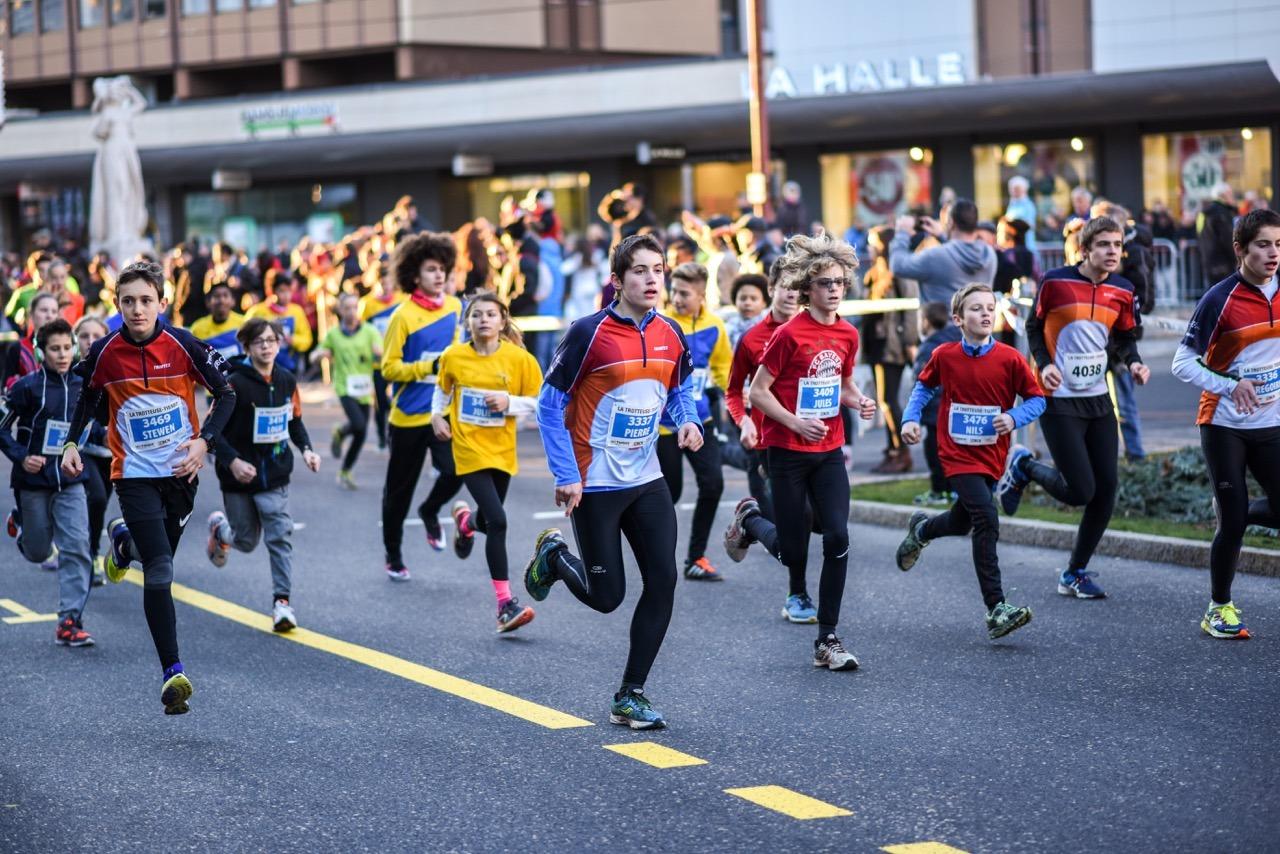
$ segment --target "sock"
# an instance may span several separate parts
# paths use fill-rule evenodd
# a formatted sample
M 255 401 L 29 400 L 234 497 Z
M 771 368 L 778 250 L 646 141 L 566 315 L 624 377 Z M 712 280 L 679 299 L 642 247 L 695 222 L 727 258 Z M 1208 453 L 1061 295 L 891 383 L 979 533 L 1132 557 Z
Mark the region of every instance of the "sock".
M 181 662 L 177 662 L 172 665 L 164 669 L 164 678 L 166 681 L 170 678 L 179 673 L 183 673 L 184 669 Z
M 638 693 L 643 694 L 643 685 L 633 685 L 624 683 L 619 690 L 614 696 L 615 701 L 620 700 L 628 693 Z
M 509 580 L 491 580 L 497 600 L 499 611 L 511 598 Z

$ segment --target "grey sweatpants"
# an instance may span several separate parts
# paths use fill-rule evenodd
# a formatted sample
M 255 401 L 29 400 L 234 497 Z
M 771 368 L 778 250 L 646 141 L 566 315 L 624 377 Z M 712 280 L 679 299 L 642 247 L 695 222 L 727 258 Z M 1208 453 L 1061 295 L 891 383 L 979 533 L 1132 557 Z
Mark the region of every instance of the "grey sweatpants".
M 89 546 L 87 501 L 84 485 L 78 482 L 59 490 L 20 490 L 19 495 L 22 517 L 22 532 L 19 546 L 28 561 L 41 563 L 50 556 L 53 544 L 59 549 L 59 598 L 58 615 L 60 620 L 69 615 L 80 621 L 91 587 L 91 559 Z
M 224 507 L 228 523 L 219 530 L 218 535 L 222 542 L 242 552 L 252 552 L 262 538 L 268 551 L 272 576 L 274 598 L 290 598 L 293 521 L 288 511 L 288 485 L 273 489 L 255 493 L 223 492 Z

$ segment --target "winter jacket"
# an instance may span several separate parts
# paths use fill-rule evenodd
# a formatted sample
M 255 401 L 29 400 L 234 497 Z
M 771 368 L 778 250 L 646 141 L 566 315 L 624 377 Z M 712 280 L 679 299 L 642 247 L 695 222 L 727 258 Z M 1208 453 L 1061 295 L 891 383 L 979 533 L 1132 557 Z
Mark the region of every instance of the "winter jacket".
M 256 425 L 260 435 L 272 435 L 271 415 L 263 410 L 274 410 L 278 420 L 282 413 L 287 418 L 287 437 L 303 452 L 312 447 L 301 417 L 301 406 L 295 375 L 277 364 L 273 367 L 270 381 L 263 377 L 245 356 L 237 356 L 230 361 L 229 381 L 236 393 L 236 404 L 230 420 L 217 439 L 215 470 L 223 491 L 256 493 L 287 485 L 293 468 L 293 455 L 287 439 L 266 443 L 254 443 Z M 231 472 L 231 463 L 238 458 L 256 467 L 258 475 L 249 483 L 241 483 Z M 283 431 L 285 427 L 276 420 L 276 429 Z
M 71 484 L 84 482 L 87 478 L 86 471 L 73 478 L 67 478 L 60 470 L 61 449 L 67 440 L 67 433 L 82 386 L 82 378 L 70 371 L 62 376 L 43 365 L 38 370 L 18 380 L 8 392 L 7 410 L 0 422 L 0 448 L 13 463 L 10 486 L 15 490 L 59 490 Z M 22 466 L 23 459 L 30 455 L 44 455 L 46 462 L 40 473 L 30 474 Z M 55 422 L 50 433 L 50 421 Z
M 919 283 L 921 303 L 940 302 L 949 304 L 951 296 L 968 283 L 977 282 L 993 285 L 997 264 L 995 251 L 980 240 L 967 241 L 951 240 L 939 246 L 914 253 L 910 251 L 911 233 L 899 229 L 891 242 L 889 256 L 891 269 L 896 276 L 914 279 Z
M 861 320 L 861 362 L 872 364 L 905 365 L 909 362 L 908 351 L 919 343 L 917 310 L 867 314 Z M 917 298 L 919 293 L 915 280 L 894 276 L 883 259 L 876 259 L 864 277 L 867 288 L 867 297 L 873 300 L 884 299 Z
M 1233 233 L 1236 210 L 1231 206 L 1219 200 L 1214 200 L 1205 207 L 1199 216 L 1198 231 L 1198 238 L 1202 267 L 1206 281 L 1211 284 L 1219 282 L 1231 275 L 1238 265 L 1233 246 Z

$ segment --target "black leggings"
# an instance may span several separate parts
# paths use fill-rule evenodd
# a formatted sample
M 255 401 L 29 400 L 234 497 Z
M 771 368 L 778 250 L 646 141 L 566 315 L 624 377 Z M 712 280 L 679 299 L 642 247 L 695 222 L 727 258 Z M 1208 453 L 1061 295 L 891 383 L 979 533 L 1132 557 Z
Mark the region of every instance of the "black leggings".
M 88 511 L 90 555 L 93 559 L 99 556 L 101 547 L 100 543 L 107 507 L 113 491 L 113 483 L 110 476 L 111 458 L 85 454 L 82 455 L 88 475 L 86 486 L 86 494 Z
M 366 437 L 369 417 L 369 404 L 363 404 L 354 398 L 342 395 L 339 400 L 347 420 L 339 429 L 341 436 L 351 436 L 351 443 L 346 452 L 342 464 L 342 471 L 350 471 L 357 461 Z
M 1211 484 L 1218 502 L 1219 516 L 1217 530 L 1211 546 L 1210 563 L 1212 600 L 1223 605 L 1231 600 L 1231 588 L 1247 524 L 1263 521 L 1259 517 L 1271 507 L 1280 507 L 1280 427 L 1257 429 L 1242 429 L 1203 424 L 1200 428 L 1202 447 Z M 1258 501 L 1251 509 L 1247 491 L 1246 470 L 1252 474 L 1264 491 L 1270 505 L 1264 509 Z
M 1107 528 L 1114 510 L 1118 482 L 1117 461 L 1119 450 L 1117 426 L 1114 414 L 1110 409 L 1105 415 L 1089 418 L 1057 414 L 1046 414 L 1039 420 L 1056 468 L 1028 458 L 1024 465 L 1024 472 L 1055 499 L 1065 504 L 1084 507 L 1067 570 L 1082 570 L 1086 568 Z
M 768 448 L 768 469 L 775 509 L 779 555 L 790 573 L 792 593 L 797 592 L 797 580 L 802 591 L 811 523 L 804 510 L 806 503 L 813 508 L 813 522 L 822 530 L 823 564 L 819 587 L 818 617 L 820 638 L 834 632 L 838 622 L 846 578 L 849 546 L 848 527 L 850 492 L 848 475 L 840 449 L 817 453 L 777 448 Z
M 900 401 L 900 385 L 906 365 L 878 363 L 872 366 L 879 407 L 884 415 L 887 440 L 887 447 L 894 449 L 900 448 L 902 444 L 899 431 L 902 423 L 902 407 Z
M 511 478 L 509 473 L 495 469 L 485 469 L 464 474 L 460 476 L 476 504 L 476 511 L 471 518 L 474 529 L 486 536 L 485 551 L 491 580 L 508 581 L 508 558 L 506 546 L 507 522 L 504 504 Z
M 710 435 L 697 452 L 678 447 L 678 435 L 660 435 L 657 444 L 657 454 L 664 479 L 670 492 L 673 504 L 679 503 L 683 489 L 683 458 L 687 458 L 694 472 L 698 491 L 690 528 L 686 567 L 705 556 L 708 541 L 724 487 L 719 444 L 714 435 Z M 704 427 L 709 435 L 712 422 L 707 422 Z
M 930 481 L 930 490 L 935 493 L 945 494 L 947 490 L 947 480 L 938 455 L 938 439 L 939 431 L 936 422 L 924 427 L 923 451 L 929 471 Z
M 999 531 L 998 514 L 991 491 L 995 481 L 989 476 L 978 474 L 960 474 L 949 478 L 950 487 L 959 497 L 950 509 L 929 519 L 922 528 L 923 540 L 932 540 L 947 536 L 966 536 L 972 531 L 972 557 L 984 602 L 988 610 L 1004 600 L 997 554 Z
M 387 444 L 388 416 L 390 409 L 390 402 L 388 392 L 388 385 L 382 375 L 381 371 L 375 369 L 373 373 L 374 387 L 374 413 L 377 444 L 379 449 L 385 448 Z
M 626 489 L 584 493 L 571 518 L 581 558 L 563 548 L 554 558 L 557 575 L 581 602 L 601 613 L 613 612 L 625 597 L 625 575 L 621 539 L 625 535 L 640 571 L 643 589 L 634 611 L 630 629 L 630 649 L 622 682 L 623 688 L 642 688 L 665 636 L 671 617 L 677 573 L 675 568 L 676 518 L 669 491 L 661 479 Z
M 463 483 L 455 473 L 450 440 L 437 439 L 430 424 L 418 427 L 399 427 L 392 425 L 388 427 L 390 452 L 382 501 L 383 537 L 387 563 L 402 564 L 403 525 L 429 450 L 438 475 L 428 495 L 418 509 L 419 516 L 426 518 L 437 516 L 444 505 L 458 493 Z

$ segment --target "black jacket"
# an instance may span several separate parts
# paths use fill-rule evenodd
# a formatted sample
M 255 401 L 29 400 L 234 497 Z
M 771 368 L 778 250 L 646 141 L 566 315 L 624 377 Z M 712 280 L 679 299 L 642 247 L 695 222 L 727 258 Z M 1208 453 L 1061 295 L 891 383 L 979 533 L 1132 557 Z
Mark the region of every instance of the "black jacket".
M 264 379 L 245 356 L 237 356 L 230 361 L 229 381 L 236 394 L 236 404 L 230 419 L 217 440 L 215 469 L 222 489 L 229 492 L 260 492 L 287 485 L 293 468 L 293 455 L 287 440 L 264 445 L 254 443 L 255 409 L 289 406 L 288 436 L 302 452 L 311 449 L 310 439 L 302 421 L 296 378 L 292 373 L 278 365 L 273 367 L 271 381 Z M 231 472 L 230 465 L 237 457 L 257 467 L 258 476 L 248 484 L 239 482 Z
M 49 419 L 70 423 L 81 391 L 82 379 L 72 370 L 62 377 L 43 365 L 38 370 L 23 377 L 9 391 L 6 402 L 6 410 L 0 422 L 0 448 L 13 463 L 10 486 L 16 490 L 59 490 L 71 484 L 85 482 L 88 473 L 84 471 L 77 477 L 68 479 L 60 470 L 60 450 L 67 436 L 51 437 L 51 448 L 59 448 L 57 453 L 43 454 L 46 441 L 46 429 Z M 29 474 L 22 466 L 23 459 L 30 455 L 44 455 L 46 463 L 38 474 Z M 16 436 L 12 429 L 17 424 Z

